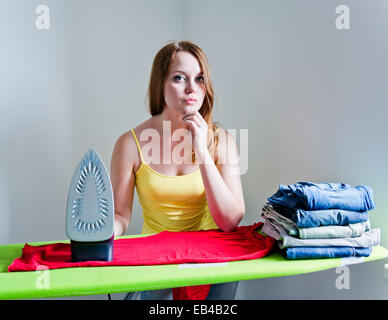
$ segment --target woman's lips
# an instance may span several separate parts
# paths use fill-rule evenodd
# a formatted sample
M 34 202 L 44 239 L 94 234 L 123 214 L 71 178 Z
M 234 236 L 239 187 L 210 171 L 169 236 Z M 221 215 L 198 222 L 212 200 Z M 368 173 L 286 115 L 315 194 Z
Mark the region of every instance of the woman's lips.
M 186 103 L 192 105 L 196 103 L 198 101 L 195 99 L 188 99 L 184 100 L 185 102 Z

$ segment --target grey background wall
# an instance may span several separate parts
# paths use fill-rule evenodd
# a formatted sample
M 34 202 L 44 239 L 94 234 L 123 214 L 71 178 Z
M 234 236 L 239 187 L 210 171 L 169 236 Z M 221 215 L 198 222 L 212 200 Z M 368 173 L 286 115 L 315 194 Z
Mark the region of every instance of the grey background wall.
M 88 148 L 95 147 L 109 168 L 112 150 L 118 136 L 148 118 L 145 97 L 152 60 L 158 49 L 170 40 L 190 39 L 200 45 L 207 52 L 217 97 L 214 118 L 226 129 L 236 129 L 238 143 L 240 129 L 248 129 L 249 137 L 246 172 L 242 177 L 246 206 L 246 216 L 241 224 L 249 224 L 259 219 L 262 206 L 279 185 L 300 181 L 329 182 L 344 182 L 353 185 L 366 184 L 372 186 L 377 207 L 371 215 L 372 226 L 382 228 L 382 245 L 387 246 L 388 178 L 387 112 L 388 46 L 386 38 L 388 30 L 388 3 L 382 0 L 364 1 L 353 0 L 331 1 L 296 0 L 292 1 L 167 0 L 127 1 L 6 1 L 0 4 L 0 153 L 0 244 L 65 239 L 65 210 L 68 188 L 73 171 L 80 158 Z M 385 260 L 350 266 L 350 289 L 337 290 L 335 283 L 338 274 L 333 270 L 292 277 L 246 281 L 240 283 L 237 299 L 388 299 L 387 280 L 383 280 Z M 50 30 L 35 29 L 36 7 L 45 3 L 50 9 Z M 336 7 L 343 4 L 350 8 L 350 30 L 340 30 L 335 27 Z M 126 233 L 140 233 L 142 224 L 141 209 L 135 194 L 133 223 Z

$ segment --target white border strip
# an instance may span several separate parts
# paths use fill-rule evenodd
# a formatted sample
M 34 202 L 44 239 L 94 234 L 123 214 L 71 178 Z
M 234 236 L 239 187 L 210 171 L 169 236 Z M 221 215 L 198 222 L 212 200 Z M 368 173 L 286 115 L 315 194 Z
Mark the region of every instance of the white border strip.
M 183 269 L 190 268 L 199 268 L 216 267 L 226 266 L 229 264 L 225 262 L 223 263 L 195 263 L 179 264 L 179 268 Z

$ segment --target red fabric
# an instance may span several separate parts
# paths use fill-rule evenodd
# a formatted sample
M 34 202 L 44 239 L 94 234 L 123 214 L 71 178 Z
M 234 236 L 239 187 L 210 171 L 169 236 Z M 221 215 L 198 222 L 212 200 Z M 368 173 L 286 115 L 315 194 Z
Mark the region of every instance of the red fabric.
M 198 286 L 193 286 L 174 288 L 172 289 L 173 295 L 173 300 L 205 300 L 210 290 L 211 285 L 196 285 Z
M 276 240 L 268 236 L 264 236 L 255 230 L 262 226 L 262 221 L 253 225 L 237 227 L 233 232 L 223 232 L 219 230 L 212 230 L 177 232 L 164 231 L 157 234 L 143 237 L 114 240 L 113 262 L 99 261 L 71 262 L 71 252 L 70 243 L 58 243 L 36 246 L 32 246 L 26 243 L 19 258 L 15 259 L 12 264 L 8 267 L 8 271 L 35 271 L 40 265 L 51 269 L 74 267 L 119 266 L 194 263 L 206 263 L 242 260 L 257 259 L 267 255 L 272 251 Z M 186 292 L 175 292 L 175 297 L 188 299 L 190 290 L 193 296 L 206 297 L 209 287 L 202 286 L 201 294 L 197 294 L 198 286 L 185 287 Z

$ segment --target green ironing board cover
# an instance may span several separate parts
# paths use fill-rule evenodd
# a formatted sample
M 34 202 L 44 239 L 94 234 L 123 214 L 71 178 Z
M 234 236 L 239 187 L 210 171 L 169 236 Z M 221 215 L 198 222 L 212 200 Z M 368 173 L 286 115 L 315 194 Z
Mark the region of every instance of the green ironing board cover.
M 0 245 L 0 299 L 19 299 L 40 298 L 93 295 L 157 289 L 245 280 L 296 275 L 325 270 L 348 264 L 364 262 L 382 259 L 388 256 L 388 250 L 381 246 L 373 247 L 372 253 L 369 257 L 361 258 L 343 258 L 296 260 L 287 260 L 277 252 L 262 258 L 255 260 L 238 261 L 223 263 L 139 266 L 126 266 L 68 268 L 42 271 L 18 272 L 8 272 L 7 268 L 13 260 L 21 255 L 24 244 Z M 34 245 L 54 243 L 50 242 L 28 243 Z M 139 237 L 136 235 L 122 236 L 122 238 Z M 45 285 L 39 285 L 45 276 Z

